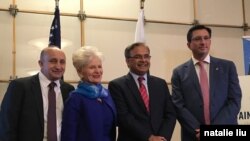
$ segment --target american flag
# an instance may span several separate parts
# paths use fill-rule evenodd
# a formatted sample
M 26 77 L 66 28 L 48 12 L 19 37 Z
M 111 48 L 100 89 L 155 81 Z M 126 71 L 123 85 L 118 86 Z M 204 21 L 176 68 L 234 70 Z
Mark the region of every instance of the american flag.
M 61 48 L 61 36 L 60 21 L 60 15 L 59 6 L 56 6 L 54 14 L 54 18 L 51 26 L 49 38 L 49 47 L 50 45 L 59 46 L 57 47 Z
M 245 71 L 245 75 L 250 75 L 250 36 L 243 36 L 243 46 L 244 60 Z

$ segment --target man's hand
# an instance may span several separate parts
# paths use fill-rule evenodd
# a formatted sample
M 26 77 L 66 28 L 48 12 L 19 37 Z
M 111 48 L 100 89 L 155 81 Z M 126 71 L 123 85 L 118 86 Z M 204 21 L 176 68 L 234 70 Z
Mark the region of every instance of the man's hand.
M 200 129 L 195 129 L 196 137 L 198 141 L 200 141 Z
M 167 139 L 165 139 L 165 138 L 161 136 L 157 136 L 151 135 L 148 140 L 149 141 L 167 141 Z

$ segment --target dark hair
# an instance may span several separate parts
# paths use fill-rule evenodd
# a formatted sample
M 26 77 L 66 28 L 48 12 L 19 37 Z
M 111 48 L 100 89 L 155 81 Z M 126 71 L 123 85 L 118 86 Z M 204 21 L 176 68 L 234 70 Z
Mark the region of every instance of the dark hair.
M 137 43 L 134 43 L 126 47 L 124 54 L 126 59 L 127 59 L 131 57 L 131 53 L 130 55 L 131 50 L 132 50 L 137 47 L 140 46 L 146 46 L 144 47 L 148 48 L 148 49 L 150 53 L 150 50 L 148 46 L 144 43 L 140 42 L 135 42 Z
M 207 30 L 207 33 L 208 31 L 210 38 L 212 36 L 212 32 L 210 28 L 203 25 L 194 25 L 194 26 L 190 28 L 187 34 L 187 41 L 190 42 L 191 42 L 193 34 L 194 31 L 203 29 Z

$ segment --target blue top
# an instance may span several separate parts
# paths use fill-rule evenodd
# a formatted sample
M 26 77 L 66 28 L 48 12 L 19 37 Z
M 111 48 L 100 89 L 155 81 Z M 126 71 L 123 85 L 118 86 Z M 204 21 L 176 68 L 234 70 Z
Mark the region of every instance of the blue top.
M 95 85 L 84 82 L 80 82 L 76 90 L 71 93 L 69 99 L 67 100 L 64 108 L 62 124 L 61 141 L 116 141 L 116 110 L 112 99 L 107 89 L 106 89 L 100 84 Z

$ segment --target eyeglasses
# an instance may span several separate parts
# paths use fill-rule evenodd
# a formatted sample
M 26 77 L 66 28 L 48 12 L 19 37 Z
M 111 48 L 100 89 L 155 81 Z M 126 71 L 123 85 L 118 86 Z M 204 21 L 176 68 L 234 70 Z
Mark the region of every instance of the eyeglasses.
M 128 58 L 132 58 L 137 60 L 146 59 L 144 60 L 148 60 L 152 57 L 151 56 L 147 54 L 145 55 L 135 55 Z
M 205 37 L 199 36 L 193 38 L 190 40 L 194 41 L 199 42 L 203 40 L 205 41 L 209 41 L 210 39 L 210 37 L 208 36 L 203 36 Z

